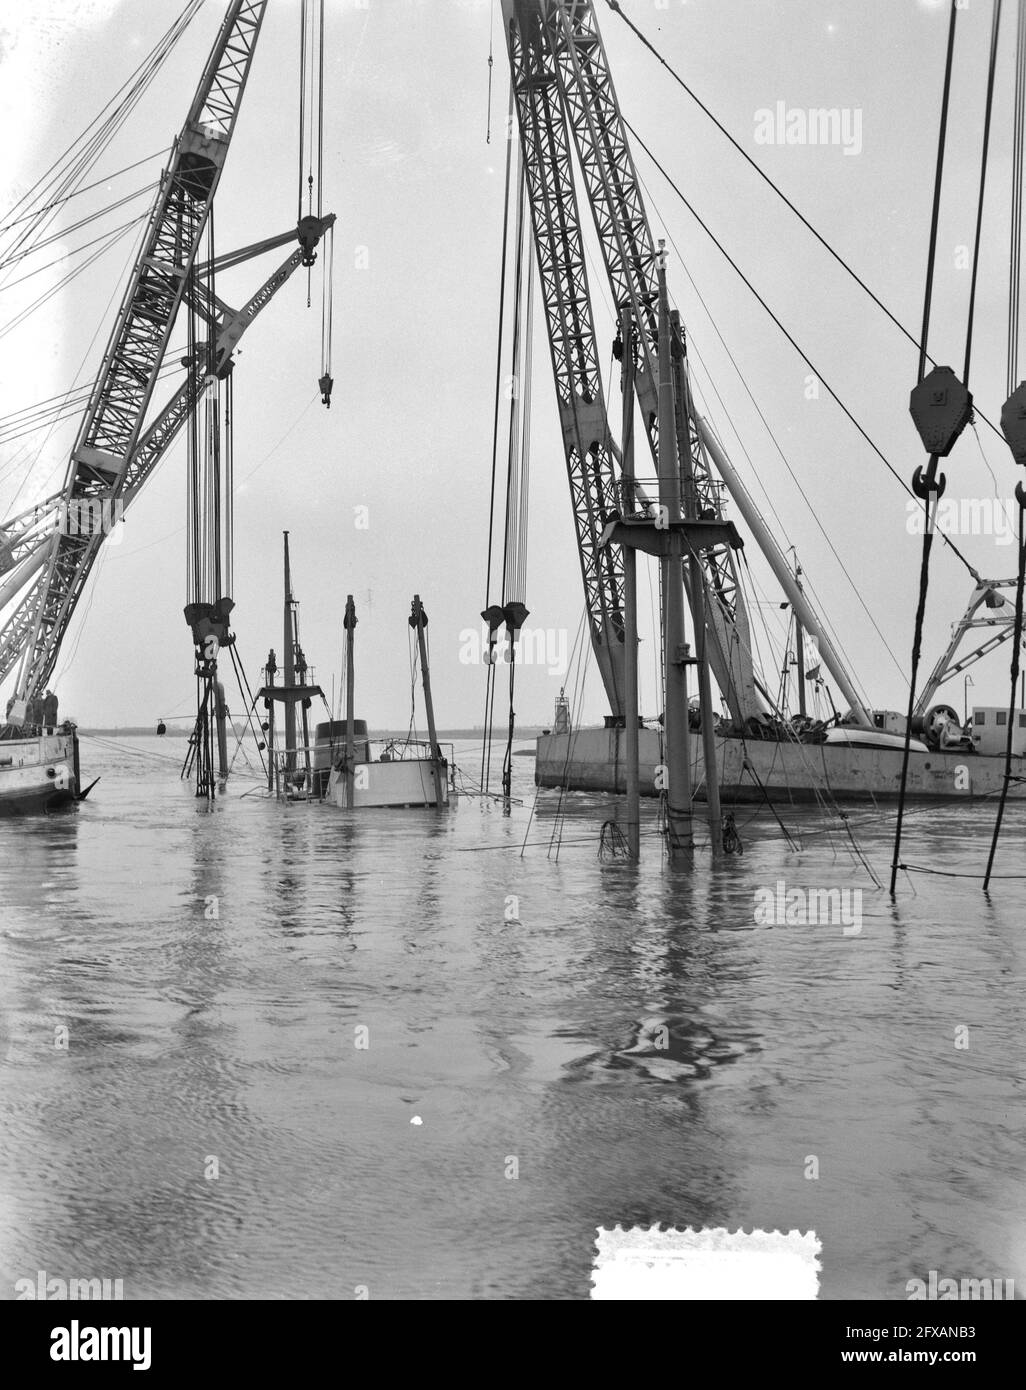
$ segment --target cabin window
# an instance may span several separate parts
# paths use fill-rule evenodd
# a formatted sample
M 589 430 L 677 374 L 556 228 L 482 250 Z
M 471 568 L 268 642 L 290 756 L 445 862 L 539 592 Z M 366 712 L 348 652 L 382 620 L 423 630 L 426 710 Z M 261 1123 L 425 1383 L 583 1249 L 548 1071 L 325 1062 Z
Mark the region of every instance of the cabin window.
M 1018 720 L 1019 728 L 1026 728 L 1026 713 L 1019 712 Z
M 973 720 L 974 723 L 977 727 L 982 726 L 986 723 L 985 711 L 974 711 Z
M 999 726 L 1004 726 L 1007 722 L 1007 711 L 999 711 L 996 715 L 996 724 Z

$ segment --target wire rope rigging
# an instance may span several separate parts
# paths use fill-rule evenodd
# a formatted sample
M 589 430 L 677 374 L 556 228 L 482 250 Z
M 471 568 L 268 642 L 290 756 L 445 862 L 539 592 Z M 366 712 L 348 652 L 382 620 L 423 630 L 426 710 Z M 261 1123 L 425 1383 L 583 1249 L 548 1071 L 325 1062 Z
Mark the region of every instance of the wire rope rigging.
M 922 333 L 916 384 L 910 399 L 910 412 L 929 457 L 926 470 L 916 467 L 911 487 L 923 504 L 924 522 L 918 596 L 910 661 L 910 676 L 889 893 L 894 898 L 898 872 L 921 647 L 937 508 L 946 486 L 945 476 L 937 471 L 940 458 L 948 456 L 972 416 L 973 402 L 968 386 L 991 118 L 1002 0 L 994 0 L 993 7 L 975 234 L 965 341 L 963 377 L 960 381 L 950 367 L 936 367 L 927 375 L 927 351 L 943 181 L 958 1 L 951 0 L 942 92 L 935 176 L 927 257 Z

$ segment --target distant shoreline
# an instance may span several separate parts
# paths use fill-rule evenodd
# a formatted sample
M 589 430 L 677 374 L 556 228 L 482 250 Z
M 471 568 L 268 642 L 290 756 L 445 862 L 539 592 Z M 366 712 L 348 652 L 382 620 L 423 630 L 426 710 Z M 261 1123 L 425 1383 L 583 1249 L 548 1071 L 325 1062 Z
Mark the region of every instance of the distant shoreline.
M 96 737 L 157 736 L 155 724 L 143 726 L 131 726 L 108 728 L 80 726 L 77 731 L 81 737 Z M 437 730 L 440 741 L 447 741 L 480 738 L 485 732 L 480 728 Z M 408 731 L 391 729 L 379 730 L 371 729 L 370 736 L 375 741 L 406 738 Z M 545 726 L 527 725 L 517 728 L 514 739 L 535 738 L 544 731 Z M 186 725 L 174 726 L 168 725 L 164 738 L 186 739 L 192 730 Z M 236 726 L 235 736 L 244 736 L 247 731 L 245 726 Z M 497 729 L 492 738 L 493 746 L 500 741 L 500 734 Z M 426 740 L 426 730 L 420 729 L 417 736 Z

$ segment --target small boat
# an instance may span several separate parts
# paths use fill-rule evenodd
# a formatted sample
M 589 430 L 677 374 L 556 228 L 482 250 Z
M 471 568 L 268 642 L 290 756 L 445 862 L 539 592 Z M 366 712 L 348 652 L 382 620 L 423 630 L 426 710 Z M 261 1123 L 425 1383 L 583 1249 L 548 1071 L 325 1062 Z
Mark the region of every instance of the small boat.
M 410 738 L 380 743 L 366 737 L 366 725 L 353 717 L 354 687 L 354 630 L 357 622 L 353 597 L 348 595 L 344 620 L 346 636 L 345 673 L 347 719 L 331 722 L 326 730 L 330 741 L 337 736 L 340 742 L 331 751 L 331 770 L 327 779 L 326 801 L 345 810 L 378 807 L 445 807 L 449 805 L 449 769 L 452 763 L 443 754 L 436 738 L 427 651 L 424 633 L 428 619 L 418 594 L 414 596 L 409 624 L 416 631 L 429 735 L 427 742 Z
M 321 688 L 308 679 L 310 672 L 299 638 L 297 601 L 293 595 L 288 532 L 284 536 L 284 574 L 285 584 L 282 681 L 273 649 L 265 668 L 265 684 L 257 693 L 267 713 L 268 789 L 285 802 L 323 802 L 343 809 L 448 807 L 453 752 L 446 756 L 436 738 L 425 632 L 428 619 L 418 594 L 414 596 L 409 624 L 416 631 L 429 738 L 372 738 L 365 720 L 355 719 L 354 633 L 357 620 L 353 595 L 347 596 L 343 625 L 346 636 L 343 677 L 346 698 L 346 718 L 329 718 L 315 726 L 313 743 L 309 738 L 308 712 L 315 698 L 325 699 Z M 283 706 L 283 739 L 276 745 L 276 708 Z
M 0 816 L 47 811 L 71 804 L 80 798 L 78 739 L 74 724 L 66 723 L 52 733 L 22 737 L 10 726 L 5 726 L 0 737 Z
M 904 736 L 898 733 L 879 729 L 870 729 L 860 726 L 837 726 L 827 730 L 823 739 L 824 743 L 830 745 L 840 745 L 851 748 L 879 748 L 900 751 L 904 748 Z M 910 752 L 929 754 L 930 750 L 927 744 L 916 738 L 910 738 L 909 743 Z
M 333 721 L 335 728 L 342 730 L 342 740 L 327 780 L 325 799 L 334 805 L 345 808 L 396 807 L 406 808 L 449 805 L 449 775 L 450 760 L 443 756 L 441 748 L 421 740 L 377 740 L 358 738 L 354 741 L 352 763 L 346 759 L 344 733 L 345 721 Z M 352 789 L 350 794 L 348 772 L 352 768 Z

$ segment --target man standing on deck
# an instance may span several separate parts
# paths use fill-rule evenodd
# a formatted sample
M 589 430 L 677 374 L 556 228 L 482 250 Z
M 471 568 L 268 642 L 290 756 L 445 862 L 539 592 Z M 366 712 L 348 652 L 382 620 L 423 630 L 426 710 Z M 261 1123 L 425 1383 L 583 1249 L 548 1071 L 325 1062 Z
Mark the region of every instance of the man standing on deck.
M 58 702 L 57 697 L 47 688 L 42 704 L 42 722 L 47 735 L 53 735 L 56 729 L 57 722 Z

